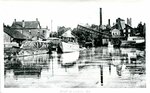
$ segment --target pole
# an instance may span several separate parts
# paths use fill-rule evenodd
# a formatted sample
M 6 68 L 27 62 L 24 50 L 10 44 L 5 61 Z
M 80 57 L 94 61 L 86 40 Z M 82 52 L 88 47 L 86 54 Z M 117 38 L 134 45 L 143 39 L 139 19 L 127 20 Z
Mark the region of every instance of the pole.
M 103 86 L 103 67 L 104 66 L 100 65 L 100 76 L 101 86 Z
M 53 31 L 52 28 L 53 30 L 52 26 L 53 20 L 51 20 L 51 33 L 54 34 L 52 33 Z M 53 37 L 53 36 L 52 35 L 52 37 Z

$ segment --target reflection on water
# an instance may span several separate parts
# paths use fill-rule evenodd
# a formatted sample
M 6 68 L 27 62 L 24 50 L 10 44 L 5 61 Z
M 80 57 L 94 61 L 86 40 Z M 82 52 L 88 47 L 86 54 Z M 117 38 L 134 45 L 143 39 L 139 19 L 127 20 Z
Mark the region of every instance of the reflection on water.
M 100 48 L 92 48 L 83 50 L 79 52 L 68 53 L 60 54 L 55 53 L 55 52 L 49 55 L 49 54 L 36 55 L 30 56 L 21 57 L 17 58 L 18 57 L 10 58 L 5 60 L 5 87 L 68 87 L 72 88 L 79 87 L 79 88 L 84 87 L 90 88 L 91 87 L 146 87 L 145 80 L 145 49 L 141 50 L 134 48 L 112 48 L 102 47 Z

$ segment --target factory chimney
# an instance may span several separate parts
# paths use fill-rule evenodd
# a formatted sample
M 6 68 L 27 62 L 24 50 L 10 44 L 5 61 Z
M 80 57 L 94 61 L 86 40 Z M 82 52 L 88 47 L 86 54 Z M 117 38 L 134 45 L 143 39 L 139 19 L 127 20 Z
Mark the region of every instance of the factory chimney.
M 100 28 L 102 25 L 102 8 L 100 8 Z
M 108 26 L 110 26 L 110 19 L 108 19 Z

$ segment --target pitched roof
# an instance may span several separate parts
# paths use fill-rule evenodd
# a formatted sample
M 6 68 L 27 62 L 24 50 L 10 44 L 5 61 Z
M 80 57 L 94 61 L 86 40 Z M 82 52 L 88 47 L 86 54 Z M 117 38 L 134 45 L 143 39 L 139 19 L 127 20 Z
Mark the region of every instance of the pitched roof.
M 116 23 L 115 25 L 110 28 L 113 29 L 117 28 L 118 25 Z M 127 24 L 125 24 L 125 27 L 129 27 L 130 29 L 134 29 L 132 27 Z
M 9 27 L 4 26 L 4 32 L 6 33 L 13 38 L 18 39 L 28 39 L 28 38 L 19 32 L 14 30 Z
M 66 32 L 61 35 L 64 37 L 69 37 L 76 38 L 72 35 L 71 30 L 67 30 Z
M 13 22 L 12 26 L 10 27 L 15 28 L 19 28 L 17 29 L 24 28 L 31 28 L 29 29 L 33 28 L 32 29 L 34 28 L 35 29 L 39 27 L 40 27 L 40 25 L 39 21 L 16 21 L 18 22 Z

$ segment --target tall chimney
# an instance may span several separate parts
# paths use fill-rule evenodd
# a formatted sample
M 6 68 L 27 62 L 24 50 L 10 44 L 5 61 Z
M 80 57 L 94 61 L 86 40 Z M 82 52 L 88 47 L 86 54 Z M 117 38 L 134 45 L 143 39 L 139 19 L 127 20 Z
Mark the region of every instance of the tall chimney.
M 102 8 L 100 8 L 100 26 L 102 26 Z
M 108 19 L 108 24 L 110 27 L 110 19 Z

